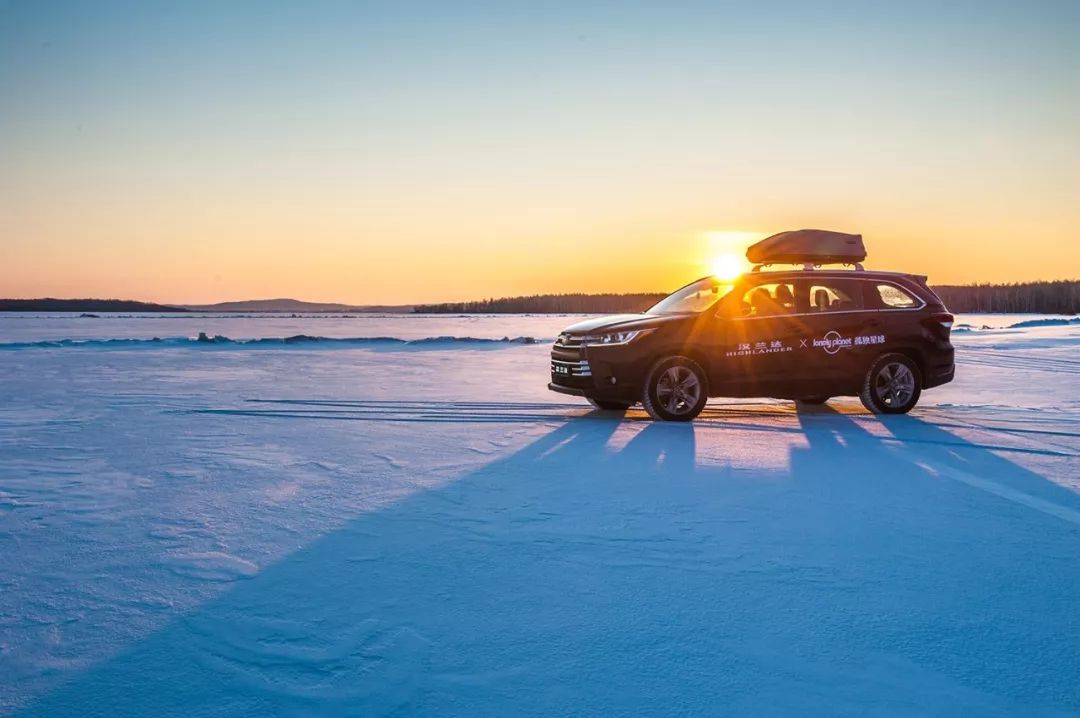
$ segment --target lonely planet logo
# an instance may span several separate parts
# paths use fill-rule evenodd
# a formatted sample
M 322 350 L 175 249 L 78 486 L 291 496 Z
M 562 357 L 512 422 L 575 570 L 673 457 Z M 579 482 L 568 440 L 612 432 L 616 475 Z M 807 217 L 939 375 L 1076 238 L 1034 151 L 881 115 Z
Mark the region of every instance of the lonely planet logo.
M 843 348 L 850 348 L 854 340 L 850 337 L 843 337 L 834 330 L 826 333 L 823 338 L 813 340 L 813 347 L 823 347 L 828 354 L 835 354 Z

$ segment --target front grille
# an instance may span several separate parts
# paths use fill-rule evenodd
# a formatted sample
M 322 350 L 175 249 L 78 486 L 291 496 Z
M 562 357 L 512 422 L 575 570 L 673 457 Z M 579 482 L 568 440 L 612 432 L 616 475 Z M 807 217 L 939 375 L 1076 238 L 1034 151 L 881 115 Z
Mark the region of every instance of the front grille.
M 574 339 L 566 339 L 567 335 L 564 333 L 556 340 L 551 349 L 551 359 L 554 361 L 571 362 L 576 362 L 585 358 L 585 347 L 581 344 L 580 340 Z
M 558 336 L 555 342 L 555 346 L 574 347 L 582 346 L 582 337 L 572 335 L 564 332 Z
M 553 376 L 557 378 L 586 378 L 592 376 L 591 368 L 587 360 L 583 359 L 574 361 L 568 361 L 556 359 L 552 359 L 551 364 L 551 371 Z

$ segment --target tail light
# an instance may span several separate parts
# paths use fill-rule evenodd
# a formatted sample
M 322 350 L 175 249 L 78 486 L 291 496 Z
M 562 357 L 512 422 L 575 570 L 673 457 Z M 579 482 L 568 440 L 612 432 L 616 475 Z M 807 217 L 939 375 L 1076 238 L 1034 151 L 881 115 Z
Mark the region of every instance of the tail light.
M 954 321 L 954 315 L 947 312 L 942 311 L 938 312 L 934 312 L 923 320 L 923 324 L 936 335 L 945 339 L 949 338 Z

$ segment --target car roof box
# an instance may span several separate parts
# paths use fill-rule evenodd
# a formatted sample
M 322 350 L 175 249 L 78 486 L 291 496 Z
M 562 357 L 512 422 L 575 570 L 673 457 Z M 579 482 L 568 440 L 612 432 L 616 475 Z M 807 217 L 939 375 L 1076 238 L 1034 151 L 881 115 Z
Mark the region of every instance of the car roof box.
M 810 229 L 802 229 L 778 233 L 751 245 L 747 250 L 746 255 L 749 261 L 756 264 L 851 264 L 862 262 L 867 256 L 861 234 L 850 234 L 824 230 Z

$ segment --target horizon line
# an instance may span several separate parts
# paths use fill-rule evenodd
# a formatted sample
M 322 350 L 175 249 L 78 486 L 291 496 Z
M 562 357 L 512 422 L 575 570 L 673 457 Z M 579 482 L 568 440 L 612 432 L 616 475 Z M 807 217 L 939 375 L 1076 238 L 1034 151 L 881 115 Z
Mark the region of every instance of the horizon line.
M 460 304 L 496 300 L 503 300 L 547 296 L 620 296 L 643 295 L 666 295 L 675 290 L 605 291 L 598 292 L 580 291 L 538 292 L 453 300 L 399 302 L 386 302 L 374 301 L 361 303 L 342 301 L 324 301 L 301 299 L 293 297 L 281 297 L 193 302 L 176 302 L 114 297 L 60 297 L 56 296 L 10 297 L 0 297 L 0 302 L 15 301 L 19 302 L 52 301 L 75 302 L 79 301 L 96 302 L 129 302 L 177 308 L 206 307 L 227 304 L 244 304 L 278 302 L 291 302 L 316 305 L 332 305 L 350 308 L 377 307 L 392 307 L 397 308 L 451 304 Z M 999 282 L 944 284 L 929 284 L 933 287 L 997 287 L 1080 282 L 1080 278 L 1070 279 L 1045 279 L 1010 282 Z

